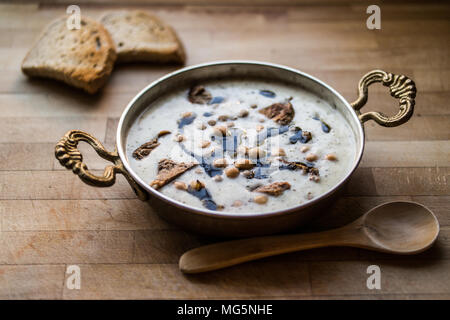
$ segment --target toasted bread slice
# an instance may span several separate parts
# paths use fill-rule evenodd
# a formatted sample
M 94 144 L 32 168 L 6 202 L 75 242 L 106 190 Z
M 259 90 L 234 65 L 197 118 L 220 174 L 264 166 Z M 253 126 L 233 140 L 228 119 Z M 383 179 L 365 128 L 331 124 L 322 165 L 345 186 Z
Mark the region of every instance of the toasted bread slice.
M 183 46 L 173 28 L 166 24 L 158 18 L 144 11 L 136 10 L 138 11 L 118 11 L 106 13 L 100 20 L 110 33 L 115 43 L 118 56 L 118 61 L 125 62 L 139 61 L 161 63 L 185 63 L 185 54 Z
M 116 54 L 113 41 L 105 28 L 100 23 L 85 17 L 81 18 L 81 28 L 71 30 L 67 27 L 66 22 L 67 17 L 62 17 L 49 24 L 41 36 L 23 60 L 22 66 L 22 70 L 26 75 L 31 76 L 51 78 L 62 81 L 77 88 L 81 88 L 90 93 L 95 93 L 105 84 L 113 68 L 114 63 L 116 59 Z

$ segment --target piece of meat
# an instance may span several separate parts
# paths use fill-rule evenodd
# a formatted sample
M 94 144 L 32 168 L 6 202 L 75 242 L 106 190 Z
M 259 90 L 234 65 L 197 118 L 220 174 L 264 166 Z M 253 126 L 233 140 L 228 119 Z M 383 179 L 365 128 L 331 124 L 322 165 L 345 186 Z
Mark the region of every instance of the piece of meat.
M 209 91 L 206 90 L 205 87 L 199 85 L 191 88 L 188 94 L 188 99 L 191 103 L 202 104 L 206 104 L 210 102 L 212 98 L 212 96 Z
M 163 130 L 159 132 L 157 136 L 157 138 L 160 138 L 171 133 L 172 132 L 167 130 Z
M 273 121 L 282 125 L 288 125 L 293 119 L 295 115 L 295 112 L 292 105 L 289 101 L 282 103 L 275 103 L 267 107 L 260 110 L 259 113 L 263 114 L 270 119 L 274 120 Z
M 145 143 L 136 149 L 132 154 L 133 158 L 140 160 L 149 155 L 153 149 L 154 149 L 160 145 L 160 144 L 156 138 L 151 140 L 150 141 Z
M 162 137 L 171 133 L 170 131 L 164 130 L 159 132 L 156 138 L 154 138 L 148 142 L 145 143 L 139 147 L 134 151 L 132 155 L 135 159 L 140 160 L 149 155 L 151 152 L 153 150 L 161 144 L 157 140 Z
M 262 186 L 259 187 L 254 190 L 256 192 L 265 193 L 273 196 L 277 196 L 281 195 L 284 191 L 290 189 L 291 185 L 287 182 L 275 182 L 268 185 Z
M 286 169 L 295 171 L 298 170 L 302 170 L 305 174 L 308 173 L 311 175 L 319 176 L 319 170 L 316 168 L 308 165 L 302 162 L 296 161 L 292 162 L 282 159 L 280 161 L 285 164 L 280 166 L 280 169 Z
M 158 164 L 158 174 L 155 180 L 153 180 L 149 185 L 155 189 L 158 189 L 164 186 L 188 170 L 198 165 L 195 163 L 186 163 L 182 162 L 178 163 L 169 159 L 161 159 Z

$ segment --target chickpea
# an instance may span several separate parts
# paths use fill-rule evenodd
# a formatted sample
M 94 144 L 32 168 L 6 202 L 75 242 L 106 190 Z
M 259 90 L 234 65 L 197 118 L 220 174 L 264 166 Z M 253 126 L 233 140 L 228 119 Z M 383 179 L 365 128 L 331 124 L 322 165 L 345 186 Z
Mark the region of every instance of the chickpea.
M 223 168 L 227 166 L 227 162 L 225 158 L 220 158 L 222 159 L 217 159 L 213 161 L 213 165 L 216 167 L 221 168 Z
M 248 110 L 243 109 L 242 111 L 241 109 L 238 115 L 240 118 L 243 118 L 248 116 L 249 114 Z
M 250 169 L 254 167 L 256 165 L 253 163 L 248 159 L 238 159 L 234 164 L 236 168 L 241 169 Z
M 250 179 L 254 177 L 254 172 L 250 170 L 244 170 L 242 173 L 245 178 Z
M 200 182 L 202 181 L 196 180 L 194 180 L 190 182 L 190 187 L 193 189 L 198 191 L 199 190 L 205 187 L 204 183 Z
M 315 154 L 309 153 L 311 154 L 309 154 L 304 158 L 308 161 L 316 161 L 318 158 L 319 157 Z
M 200 146 L 202 147 L 200 148 L 206 148 L 210 146 L 211 142 L 206 140 L 204 140 L 205 141 L 202 141 Z
M 286 153 L 284 149 L 280 148 L 273 148 L 271 151 L 271 155 L 274 156 L 286 156 Z
M 310 147 L 309 146 L 305 146 L 301 148 L 301 152 L 305 153 L 306 152 L 310 150 Z
M 174 184 L 175 188 L 181 190 L 187 190 L 187 185 L 183 182 L 179 181 L 175 181 Z
M 265 151 L 259 148 L 259 147 L 249 148 L 248 153 L 249 157 L 252 158 L 256 159 L 257 158 L 261 158 L 265 156 Z
M 176 134 L 173 139 L 174 141 L 178 142 L 182 142 L 185 138 L 184 136 L 180 134 Z
M 243 205 L 243 202 L 239 200 L 236 200 L 236 202 L 235 200 L 231 206 L 234 207 L 239 207 Z
M 227 134 L 227 128 L 223 126 L 218 126 L 213 128 L 213 134 L 216 136 L 226 136 Z
M 225 174 L 226 174 L 228 178 L 236 178 L 239 174 L 239 170 L 235 167 L 230 167 L 226 169 L 225 170 Z
M 336 161 L 337 159 L 336 155 L 334 154 L 327 154 L 325 157 L 326 160 L 332 161 Z
M 243 155 L 248 155 L 249 148 L 245 146 L 239 146 L 237 149 L 237 153 Z
M 268 197 L 264 195 L 259 195 L 255 197 L 254 198 L 254 202 L 258 204 L 263 204 L 267 203 L 268 199 Z

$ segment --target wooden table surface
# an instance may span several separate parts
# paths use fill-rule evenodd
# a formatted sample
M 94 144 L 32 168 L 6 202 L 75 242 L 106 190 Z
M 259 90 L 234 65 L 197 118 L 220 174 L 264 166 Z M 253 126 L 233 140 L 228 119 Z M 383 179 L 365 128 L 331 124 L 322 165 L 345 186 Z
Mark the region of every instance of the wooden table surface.
M 67 130 L 80 129 L 91 133 L 113 149 L 117 121 L 129 100 L 148 83 L 177 68 L 139 64 L 117 66 L 102 93 L 93 97 L 54 81 L 27 79 L 20 71 L 21 61 L 43 27 L 53 18 L 64 14 L 69 2 L 30 4 L 0 4 L 0 298 L 64 299 L 129 298 L 288 298 L 301 299 L 346 298 L 379 299 L 450 298 L 450 198 L 448 185 L 450 169 L 450 8 L 448 3 L 381 4 L 382 30 L 366 29 L 366 4 L 360 0 L 343 4 L 336 1 L 320 1 L 320 5 L 309 5 L 307 1 L 294 1 L 299 5 L 267 6 L 268 1 L 261 0 L 258 6 L 241 6 L 244 1 L 232 1 L 236 6 L 205 6 L 194 0 L 191 5 L 178 5 L 179 1 L 172 1 L 170 6 L 145 6 L 175 27 L 187 49 L 188 65 L 222 59 L 250 59 L 273 62 L 300 69 L 327 82 L 352 102 L 356 97 L 356 87 L 360 77 L 368 71 L 377 68 L 410 76 L 418 87 L 415 114 L 408 123 L 396 128 L 383 128 L 372 122 L 366 123 L 367 143 L 363 160 L 343 196 L 325 217 L 303 230 L 321 230 L 346 224 L 375 205 L 392 200 L 413 200 L 433 209 L 441 224 L 441 232 L 435 246 L 425 253 L 407 257 L 390 255 L 349 248 L 322 249 L 274 257 L 203 275 L 185 276 L 178 271 L 177 260 L 185 250 L 213 241 L 205 237 L 189 234 L 163 221 L 143 203 L 137 200 L 122 176 L 113 188 L 91 188 L 57 163 L 53 154 L 54 145 Z M 364 110 L 375 110 L 393 114 L 399 107 L 383 86 L 371 86 L 369 102 Z M 79 265 L 81 272 L 81 290 L 69 290 L 65 284 L 68 265 Z M 374 264 L 381 268 L 381 290 L 370 290 L 366 287 L 367 267 Z M 84 5 L 81 0 L 81 13 L 95 18 L 107 9 L 124 7 L 119 4 Z M 105 163 L 97 159 L 88 147 L 83 147 L 89 167 L 101 171 Z

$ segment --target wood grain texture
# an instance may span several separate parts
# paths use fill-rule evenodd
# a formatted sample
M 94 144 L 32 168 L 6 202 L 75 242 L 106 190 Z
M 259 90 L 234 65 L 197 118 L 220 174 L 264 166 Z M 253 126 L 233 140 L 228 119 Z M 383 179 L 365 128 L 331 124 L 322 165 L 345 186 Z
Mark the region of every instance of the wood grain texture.
M 114 186 L 107 188 L 97 188 L 85 185 L 77 176 L 70 172 L 66 171 L 0 171 L 0 199 L 15 199 L 19 200 L 26 199 L 134 199 L 135 195 L 126 181 L 123 177 L 119 176 Z M 98 171 L 92 171 L 97 174 L 103 173 Z
M 429 166 L 444 167 L 450 166 L 450 140 L 426 141 L 410 141 L 367 141 L 363 157 L 360 166 L 363 167 L 425 167 Z
M 101 230 L 165 230 L 176 229 L 174 226 L 167 223 L 158 217 L 151 207 L 145 203 L 136 199 L 130 199 L 126 200 L 0 200 L 0 213 L 2 221 L 2 231 L 73 231 L 88 230 L 92 231 Z
M 61 295 L 65 271 L 65 265 L 12 265 L 10 266 L 0 265 L 0 299 L 61 299 Z
M 449 261 L 439 260 L 434 261 L 412 260 L 406 261 L 390 260 L 386 261 L 382 260 L 367 260 L 355 262 L 354 261 L 336 262 L 313 262 L 309 264 L 309 268 L 311 275 L 312 290 L 314 295 L 328 295 L 332 292 L 338 291 L 342 294 L 366 294 L 375 293 L 379 294 L 386 293 L 390 293 L 403 294 L 406 287 L 418 294 L 424 293 L 447 294 L 450 287 L 450 281 L 446 274 L 450 265 Z M 374 264 L 378 265 L 382 271 L 382 276 L 381 283 L 382 291 L 375 292 L 366 287 L 367 272 L 366 271 L 368 266 Z
M 55 118 L 50 117 L 46 118 L 40 117 L 18 117 L 0 118 L 0 143 L 33 142 L 31 143 L 56 142 L 68 131 L 75 128 L 89 132 L 97 137 L 102 141 L 104 141 L 106 126 L 106 118 L 85 117 Z
M 184 276 L 178 271 L 177 260 L 183 251 L 216 240 L 186 233 L 159 218 L 155 210 L 137 199 L 122 176 L 113 187 L 100 189 L 84 185 L 77 177 L 60 166 L 53 156 L 54 143 L 69 129 L 86 130 L 102 141 L 109 150 L 113 150 L 118 119 L 126 105 L 137 92 L 159 77 L 176 70 L 177 66 L 134 64 L 116 66 L 105 88 L 94 97 L 51 80 L 29 79 L 20 72 L 20 64 L 29 47 L 49 21 L 64 14 L 69 0 L 44 0 L 37 3 L 0 3 L 0 299 L 188 298 L 343 299 L 450 299 L 450 286 L 447 273 L 450 266 L 450 195 L 448 186 L 450 165 L 450 80 L 450 6 L 445 2 L 380 1 L 382 12 L 382 30 L 368 31 L 365 24 L 368 1 L 302 0 L 273 2 L 268 0 L 244 1 L 203 0 L 133 1 L 133 7 L 152 11 L 174 27 L 185 45 L 188 57 L 187 65 L 222 59 L 248 59 L 269 61 L 300 69 L 330 84 L 350 102 L 355 100 L 358 81 L 367 71 L 378 68 L 407 75 L 416 82 L 418 90 L 414 117 L 408 123 L 397 128 L 382 128 L 371 122 L 366 123 L 366 150 L 360 166 L 347 187 L 345 195 L 332 206 L 329 214 L 298 230 L 312 232 L 341 226 L 357 218 L 372 207 L 388 201 L 403 200 L 420 202 L 433 210 L 441 223 L 441 233 L 433 249 L 413 257 L 401 257 L 349 248 L 326 248 L 273 257 L 204 275 Z M 369 101 L 362 111 L 380 111 L 391 116 L 399 106 L 382 85 L 374 85 L 369 88 Z M 79 0 L 83 15 L 97 19 L 106 9 L 130 7 L 121 0 L 108 0 L 95 3 Z M 66 265 L 79 264 L 82 274 L 82 290 L 68 290 L 64 285 Z M 366 289 L 367 265 L 378 264 L 382 271 L 382 291 Z M 89 146 L 79 144 L 90 169 L 101 173 L 106 163 L 98 158 Z
M 185 276 L 180 273 L 176 264 L 165 265 L 155 264 L 121 264 L 81 265 L 85 285 L 82 290 L 68 290 L 64 287 L 63 299 L 121 299 L 125 298 L 136 299 L 153 299 L 157 298 L 168 299 L 188 299 L 194 296 L 200 299 L 249 298 L 261 295 L 273 297 L 281 295 L 299 295 L 303 296 L 310 295 L 309 277 L 306 263 L 300 262 L 292 262 L 281 265 L 277 262 L 260 261 L 254 264 L 247 264 L 238 269 L 237 268 L 225 270 L 221 273 L 212 273 L 201 276 Z
M 133 259 L 133 245 L 134 233 L 129 231 L 57 231 L 42 231 L 16 232 L 12 231 L 10 232 L 2 232 L 0 241 L 1 245 L 0 264 L 12 265 L 21 264 L 53 264 L 66 263 L 70 264 L 87 263 L 130 263 Z
M 376 195 L 380 196 L 389 195 L 411 195 L 415 196 L 428 195 L 448 195 L 448 184 L 450 171 L 450 167 L 435 167 L 431 168 L 358 168 L 350 180 L 347 189 L 349 195 L 367 196 Z

